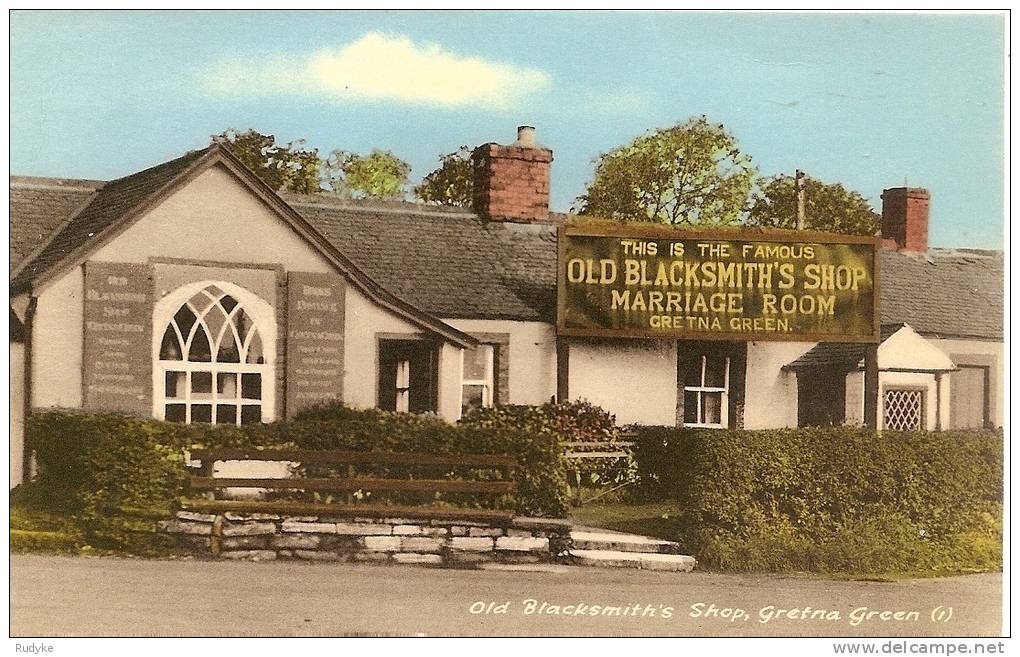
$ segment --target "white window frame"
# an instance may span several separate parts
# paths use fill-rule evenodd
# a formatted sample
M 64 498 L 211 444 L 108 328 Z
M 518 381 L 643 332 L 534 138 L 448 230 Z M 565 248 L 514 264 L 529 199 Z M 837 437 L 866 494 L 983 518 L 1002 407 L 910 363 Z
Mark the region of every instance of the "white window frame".
M 694 423 L 683 422 L 683 426 L 697 428 L 725 428 L 729 426 L 729 392 L 730 370 L 731 360 L 729 356 L 725 357 L 724 380 L 722 387 L 705 386 L 708 354 L 700 354 L 700 372 L 699 385 L 692 386 L 685 384 L 684 388 L 685 398 L 687 392 L 697 392 L 697 411 L 696 416 L 698 421 Z M 721 393 L 720 423 L 704 423 L 703 393 Z
M 276 330 L 275 313 L 272 307 L 252 292 L 229 282 L 207 280 L 185 285 L 166 295 L 156 303 L 153 311 L 152 352 L 153 417 L 159 420 L 166 420 L 166 404 L 185 404 L 185 423 L 192 423 L 191 412 L 194 404 L 211 406 L 210 424 L 215 424 L 218 404 L 217 380 L 220 373 L 237 373 L 237 397 L 229 401 L 238 407 L 233 425 L 240 425 L 242 415 L 240 407 L 257 405 L 261 407 L 261 422 L 272 422 L 275 416 L 276 360 Z M 164 332 L 179 310 L 196 294 L 210 286 L 216 286 L 234 298 L 254 324 L 262 344 L 263 364 L 213 362 L 215 345 L 210 343 L 210 362 L 160 359 L 160 350 Z M 257 373 L 261 375 L 261 399 L 241 399 L 242 377 L 244 373 Z M 208 398 L 192 399 L 192 378 L 195 373 L 209 373 L 211 377 L 211 388 Z M 166 372 L 184 372 L 184 391 L 181 397 L 166 397 Z
M 483 390 L 482 399 L 482 407 L 488 408 L 494 406 L 494 375 L 496 346 L 491 344 L 482 343 L 476 348 L 487 350 L 488 354 L 485 364 L 484 378 L 480 379 L 472 379 L 466 378 L 464 364 L 468 350 L 462 350 L 462 363 L 461 402 L 460 406 L 462 415 L 465 404 L 465 390 L 467 386 L 482 386 Z

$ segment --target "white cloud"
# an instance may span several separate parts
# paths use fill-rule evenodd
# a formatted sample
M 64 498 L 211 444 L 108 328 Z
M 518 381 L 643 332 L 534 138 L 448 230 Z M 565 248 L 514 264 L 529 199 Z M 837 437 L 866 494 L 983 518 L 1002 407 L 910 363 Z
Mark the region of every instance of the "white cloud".
M 236 60 L 223 62 L 212 70 L 204 80 L 206 88 L 220 95 L 235 96 L 260 96 L 282 94 L 297 94 L 341 100 L 378 100 L 449 107 L 476 106 L 506 108 L 516 105 L 527 95 L 543 90 L 550 85 L 550 77 L 541 70 L 452 53 L 435 44 L 417 44 L 406 37 L 398 37 L 372 32 L 339 49 L 323 49 L 305 56 L 278 56 L 261 62 Z

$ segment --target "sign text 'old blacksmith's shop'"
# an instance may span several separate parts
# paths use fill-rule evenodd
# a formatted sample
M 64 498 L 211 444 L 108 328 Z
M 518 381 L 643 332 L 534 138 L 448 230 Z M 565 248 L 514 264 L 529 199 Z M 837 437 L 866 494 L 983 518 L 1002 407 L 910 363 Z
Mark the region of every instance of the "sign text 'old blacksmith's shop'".
M 559 234 L 558 331 L 561 335 L 617 337 L 663 337 L 712 339 L 866 342 L 878 341 L 876 238 L 815 233 L 695 232 L 629 226 L 618 228 L 566 227 Z

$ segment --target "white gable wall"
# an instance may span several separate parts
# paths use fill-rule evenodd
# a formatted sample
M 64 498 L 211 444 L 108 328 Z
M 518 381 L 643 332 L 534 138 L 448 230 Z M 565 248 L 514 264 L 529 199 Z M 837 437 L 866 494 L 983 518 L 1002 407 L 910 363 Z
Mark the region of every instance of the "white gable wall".
M 312 247 L 274 212 L 257 198 L 223 166 L 212 166 L 155 208 L 94 254 L 92 260 L 120 262 L 147 262 L 149 257 L 166 257 L 209 261 L 269 263 L 281 264 L 288 270 L 315 272 L 334 272 L 330 262 Z
M 90 260 L 147 264 L 150 258 L 169 258 L 205 262 L 273 264 L 289 271 L 336 272 L 332 264 L 255 196 L 223 166 L 211 166 L 93 254 Z M 38 306 L 33 321 L 32 387 L 34 407 L 82 407 L 83 313 L 84 268 L 78 265 L 51 282 L 39 294 Z M 346 297 L 344 397 L 349 404 L 368 408 L 376 404 L 377 359 L 376 333 L 417 333 L 422 329 L 376 304 L 349 285 Z M 274 298 L 265 301 L 276 306 Z

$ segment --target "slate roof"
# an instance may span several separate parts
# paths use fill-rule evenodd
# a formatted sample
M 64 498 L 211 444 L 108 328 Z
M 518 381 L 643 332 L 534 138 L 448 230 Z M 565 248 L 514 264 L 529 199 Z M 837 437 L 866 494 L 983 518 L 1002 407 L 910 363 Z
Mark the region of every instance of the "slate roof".
M 867 345 L 859 343 L 845 343 L 827 342 L 818 344 L 798 358 L 784 366 L 784 369 L 798 369 L 821 366 L 854 369 L 858 367 L 864 359 Z M 880 326 L 880 342 L 884 342 L 902 327 L 903 323 L 893 323 Z
M 52 234 L 52 239 L 19 270 L 11 285 L 16 287 L 47 271 L 115 224 L 130 211 L 152 200 L 177 176 L 207 153 L 208 149 L 189 152 L 181 157 L 105 184 L 96 191 L 87 205 L 76 214 L 67 208 L 62 208 L 69 215 L 63 228 Z M 30 223 L 31 217 L 15 216 L 12 208 L 11 223 Z
M 902 322 L 910 324 L 918 333 L 930 337 L 967 337 L 1002 340 L 1004 328 L 1004 258 L 1002 252 L 971 249 L 930 249 L 925 255 L 883 251 L 880 260 L 880 310 L 882 323 Z
M 435 317 L 520 320 L 554 322 L 556 294 L 556 239 L 554 226 L 510 224 L 486 221 L 468 211 L 405 203 L 363 203 L 322 196 L 282 195 L 284 200 L 339 251 L 387 291 Z M 952 337 L 1003 340 L 1004 257 L 1001 252 L 961 249 L 931 249 L 926 255 L 884 251 L 880 254 L 881 323 L 909 323 L 918 333 L 930 337 Z M 206 152 L 199 151 L 104 185 L 91 181 L 11 178 L 11 267 L 28 262 L 15 276 L 15 283 L 28 281 L 61 262 L 70 252 L 116 222 L 122 214 L 159 194 L 161 181 L 172 177 Z M 69 223 L 34 257 L 31 246 L 64 222 Z M 91 196 L 88 206 L 76 216 L 72 213 Z
M 554 321 L 556 298 L 556 245 L 555 228 L 547 225 L 529 225 L 488 222 L 467 211 L 447 211 L 410 204 L 370 204 L 359 206 L 350 203 L 284 195 L 285 200 L 339 249 L 378 282 L 398 296 L 410 300 L 425 311 L 443 318 L 473 318 L 548 321 Z
M 46 178 L 12 177 L 10 184 L 10 213 L 9 272 L 40 248 L 75 211 L 91 199 L 103 183 L 92 181 L 81 181 Z

